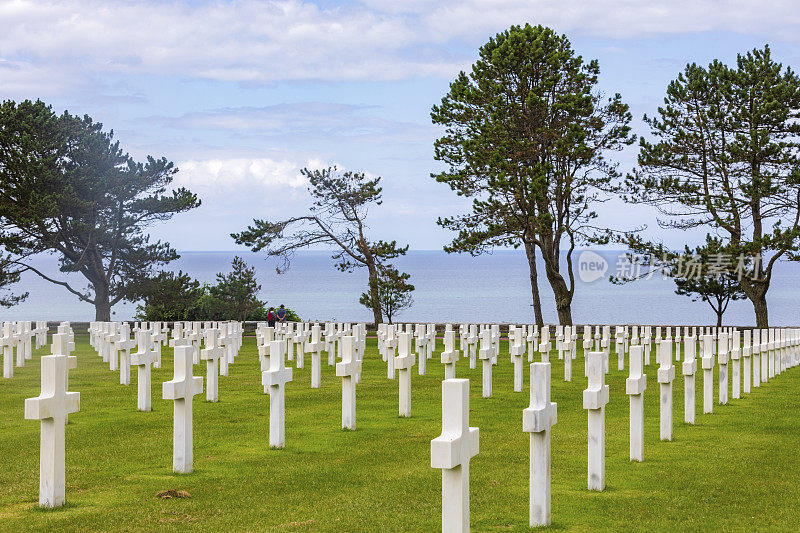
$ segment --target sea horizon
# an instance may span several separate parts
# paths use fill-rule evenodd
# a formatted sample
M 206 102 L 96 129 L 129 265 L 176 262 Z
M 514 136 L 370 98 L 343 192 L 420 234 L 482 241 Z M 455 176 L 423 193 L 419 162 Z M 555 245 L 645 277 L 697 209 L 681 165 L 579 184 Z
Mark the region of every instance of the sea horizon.
M 396 260 L 397 267 L 411 274 L 411 283 L 415 285 L 413 307 L 394 317 L 394 322 L 534 323 L 527 259 L 523 250 L 499 249 L 477 257 L 461 254 L 447 254 L 440 250 L 410 250 L 407 255 Z M 213 282 L 217 273 L 229 271 L 232 258 L 238 255 L 255 268 L 262 287 L 259 297 L 271 306 L 283 304 L 297 312 L 304 321 L 372 322 L 372 312 L 358 303 L 359 295 L 366 290 L 367 275 L 364 269 L 349 273 L 337 272 L 328 250 L 298 251 L 285 274 L 275 272 L 280 260 L 248 251 L 180 251 L 181 258 L 166 266 L 165 270 L 182 271 L 203 282 Z M 620 250 L 595 250 L 608 263 L 609 271 L 601 278 L 588 283 L 580 281 L 576 272 L 576 287 L 572 310 L 574 324 L 638 324 L 715 325 L 716 316 L 708 304 L 674 294 L 674 281 L 659 276 L 619 286 L 608 282 Z M 94 307 L 80 300 L 65 289 L 27 272 L 14 288 L 15 292 L 30 292 L 29 299 L 14 307 L 0 309 L 0 320 L 53 320 L 94 321 Z M 776 266 L 773 283 L 768 294 L 770 325 L 785 326 L 800 324 L 796 303 L 800 298 L 800 269 L 788 262 L 778 262 Z M 755 323 L 752 305 L 746 300 L 730 302 L 723 325 L 749 326 Z M 539 283 L 544 322 L 552 324 L 558 323 L 553 295 L 539 261 Z M 71 282 L 81 289 L 87 285 L 80 276 L 59 274 L 55 256 L 40 256 L 35 259 L 37 268 Z M 136 311 L 136 303 L 125 302 L 113 306 L 112 320 L 132 320 Z

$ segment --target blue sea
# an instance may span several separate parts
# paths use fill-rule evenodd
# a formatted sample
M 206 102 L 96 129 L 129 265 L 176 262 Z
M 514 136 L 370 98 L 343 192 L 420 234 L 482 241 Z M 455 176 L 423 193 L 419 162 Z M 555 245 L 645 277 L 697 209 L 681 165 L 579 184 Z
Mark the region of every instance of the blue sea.
M 413 307 L 396 317 L 396 321 L 419 322 L 533 322 L 528 265 L 522 250 L 502 250 L 477 257 L 433 251 L 416 250 L 397 260 L 398 267 L 411 274 L 415 287 Z M 213 282 L 217 272 L 228 272 L 233 257 L 238 254 L 249 264 L 255 266 L 262 288 L 260 297 L 271 305 L 283 304 L 296 311 L 304 320 L 371 321 L 371 312 L 357 302 L 365 288 L 368 278 L 365 270 L 343 273 L 336 271 L 328 251 L 309 251 L 296 254 L 287 273 L 276 274 L 277 261 L 264 255 L 247 252 L 182 252 L 181 258 L 168 266 L 173 270 L 181 270 L 202 281 Z M 657 275 L 650 279 L 619 286 L 610 283 L 607 275 L 591 282 L 578 281 L 573 302 L 573 321 L 577 324 L 585 323 L 707 324 L 715 324 L 717 318 L 707 303 L 674 294 L 674 283 Z M 86 321 L 95 319 L 93 306 L 81 301 L 65 289 L 42 280 L 32 273 L 27 273 L 16 290 L 31 292 L 27 301 L 11 309 L 0 309 L 0 320 L 57 320 Z M 773 282 L 768 295 L 771 325 L 800 325 L 800 263 L 777 263 Z M 746 300 L 731 302 L 725 317 L 725 325 L 754 325 L 753 306 Z M 544 275 L 544 266 L 539 267 L 539 282 L 545 322 L 557 323 L 553 297 Z M 44 256 L 36 259 L 36 267 L 83 288 L 87 285 L 80 276 L 58 274 L 56 257 Z M 113 320 L 133 319 L 136 303 L 115 305 Z M 602 250 L 599 255 L 607 261 L 609 272 L 613 274 L 619 252 Z

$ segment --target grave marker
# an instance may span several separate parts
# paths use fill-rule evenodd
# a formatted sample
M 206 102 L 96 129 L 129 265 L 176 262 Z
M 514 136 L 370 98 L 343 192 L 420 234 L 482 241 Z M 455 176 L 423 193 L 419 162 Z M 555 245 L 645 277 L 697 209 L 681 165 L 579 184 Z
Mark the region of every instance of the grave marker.
M 442 434 L 431 441 L 431 467 L 442 469 L 442 530 L 446 532 L 469 532 L 469 460 L 479 453 L 479 428 L 469 426 L 469 379 L 450 379 L 442 381 Z
M 480 335 L 481 347 L 479 351 L 479 358 L 483 361 L 482 366 L 483 371 L 482 376 L 482 396 L 485 398 L 492 398 L 492 354 L 493 350 L 491 346 L 491 333 L 489 329 L 484 329 Z
M 131 356 L 131 365 L 137 366 L 137 408 L 139 411 L 148 412 L 152 410 L 151 403 L 151 364 L 156 361 L 155 351 L 151 349 L 151 332 L 148 330 L 142 330 L 136 333 L 138 351 Z
M 312 362 L 311 363 L 311 388 L 321 388 L 321 354 L 323 347 L 323 343 L 320 338 L 321 330 L 320 326 L 318 324 L 311 327 L 311 339 L 306 346 L 306 350 L 311 353 Z
M 741 390 L 740 361 L 741 353 L 740 349 L 741 343 L 741 332 L 735 329 L 732 334 L 733 342 L 733 347 L 730 353 L 732 370 L 732 396 L 735 400 L 741 398 Z
M 342 361 L 336 364 L 336 376 L 342 377 L 342 429 L 356 430 L 356 414 L 355 377 L 358 373 L 358 369 L 359 363 L 356 358 L 354 347 L 355 338 L 352 336 L 344 336 L 340 341 L 342 344 Z
M 719 392 L 718 396 L 720 405 L 728 404 L 728 377 L 729 347 L 728 333 L 724 332 L 720 332 L 718 338 L 718 351 L 719 373 Z
M 662 441 L 671 441 L 673 432 L 673 402 L 672 385 L 675 375 L 675 369 L 672 358 L 672 342 L 669 338 L 660 342 L 659 353 L 659 359 L 658 380 L 660 384 L 660 437 Z
M 646 389 L 646 382 L 647 376 L 643 372 L 643 346 L 633 345 L 629 347 L 629 376 L 626 381 L 626 392 L 629 396 L 630 408 L 630 461 L 643 461 L 644 435 L 644 408 L 643 393 Z
M 588 411 L 588 489 L 602 491 L 605 487 L 605 406 L 609 400 L 609 387 L 605 383 L 605 373 L 604 366 L 605 352 L 589 352 L 588 357 L 589 373 L 588 388 L 583 391 L 583 408 Z
M 41 356 L 41 392 L 39 397 L 25 399 L 25 418 L 31 420 L 40 420 L 40 468 L 39 507 L 52 508 L 64 505 L 65 499 L 65 430 L 66 418 L 69 414 L 78 412 L 80 407 L 80 393 L 67 391 L 65 387 L 68 371 L 68 357 L 64 355 Z
M 713 413 L 713 379 L 714 357 L 713 349 L 714 343 L 714 339 L 712 335 L 707 334 L 702 336 L 702 357 L 703 379 L 704 392 L 703 413 Z
M 460 354 L 455 348 L 455 331 L 450 330 L 445 332 L 444 341 L 444 350 L 441 355 L 441 361 L 445 366 L 445 379 L 455 379 L 455 366 Z
M 523 410 L 523 431 L 530 434 L 529 483 L 530 494 L 529 507 L 529 526 L 533 527 L 551 525 L 551 428 L 557 421 L 557 404 L 551 401 L 551 363 L 530 363 L 531 380 L 530 385 L 530 406 Z M 570 358 L 568 353 L 566 359 Z
M 696 359 L 696 339 L 692 336 L 684 336 L 684 360 L 683 364 L 684 386 L 684 417 L 685 423 L 691 424 L 695 424 L 695 413 L 696 407 L 695 390 L 697 364 Z
M 404 417 L 411 417 L 411 374 L 415 361 L 415 356 L 411 346 L 411 333 L 398 333 L 398 355 L 395 359 L 395 367 L 398 371 L 399 393 L 399 416 Z
M 270 349 L 269 370 L 262 372 L 262 384 L 266 393 L 270 395 L 270 413 L 269 446 L 276 448 L 285 448 L 285 384 L 292 381 L 292 369 L 285 367 L 285 352 L 287 345 L 281 341 L 270 341 Z
M 201 393 L 203 389 L 203 378 L 199 376 L 193 376 L 193 346 L 181 345 L 174 348 L 174 375 L 173 380 L 162 383 L 162 399 L 174 401 L 173 456 L 173 472 L 178 473 L 191 473 L 193 468 L 193 396 Z
M 225 351 L 218 343 L 219 329 L 211 328 L 204 331 L 205 343 L 205 348 L 201 350 L 201 360 L 206 361 L 206 401 L 215 403 L 218 402 L 219 360 L 225 356 Z

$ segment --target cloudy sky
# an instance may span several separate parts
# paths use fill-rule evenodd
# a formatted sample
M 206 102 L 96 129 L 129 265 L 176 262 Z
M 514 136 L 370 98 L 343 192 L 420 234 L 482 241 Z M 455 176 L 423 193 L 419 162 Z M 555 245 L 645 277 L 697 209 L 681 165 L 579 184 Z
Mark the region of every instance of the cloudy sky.
M 546 24 L 568 35 L 581 56 L 600 60 L 602 90 L 621 93 L 635 114 L 637 133 L 646 134 L 639 121 L 644 113 L 653 113 L 663 97 L 665 86 L 688 62 L 735 61 L 736 54 L 769 43 L 777 60 L 796 67 L 800 61 L 800 11 L 793 0 L 493 0 L 231 1 L 0 1 L 0 99 L 41 98 L 60 110 L 89 115 L 113 130 L 125 149 L 139 159 L 149 154 L 173 159 L 181 169 L 176 181 L 201 195 L 204 206 L 152 231 L 182 250 L 235 250 L 228 233 L 243 229 L 253 217 L 278 218 L 303 210 L 309 201 L 299 168 L 331 164 L 384 176 L 385 204 L 371 214 L 371 229 L 377 236 L 409 243 L 416 249 L 438 249 L 450 236 L 435 225 L 436 217 L 462 211 L 466 205 L 428 175 L 438 168 L 432 156 L 437 130 L 430 123 L 430 107 L 441 99 L 455 75 L 472 64 L 478 48 L 494 34 L 513 24 Z M 619 229 L 655 224 L 654 212 L 611 202 L 601 209 L 602 221 Z M 663 240 L 677 245 L 685 242 L 685 236 L 664 233 Z M 627 169 L 636 157 L 634 150 L 619 157 Z

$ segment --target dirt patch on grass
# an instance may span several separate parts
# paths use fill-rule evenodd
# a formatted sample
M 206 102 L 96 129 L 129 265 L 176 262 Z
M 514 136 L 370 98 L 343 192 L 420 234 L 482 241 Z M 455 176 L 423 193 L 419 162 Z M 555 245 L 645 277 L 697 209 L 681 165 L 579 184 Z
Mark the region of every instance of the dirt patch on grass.
M 159 492 L 158 492 L 156 496 L 161 499 L 166 499 L 179 498 L 183 499 L 187 498 L 191 498 L 191 496 L 187 491 L 174 489 L 171 489 Z

